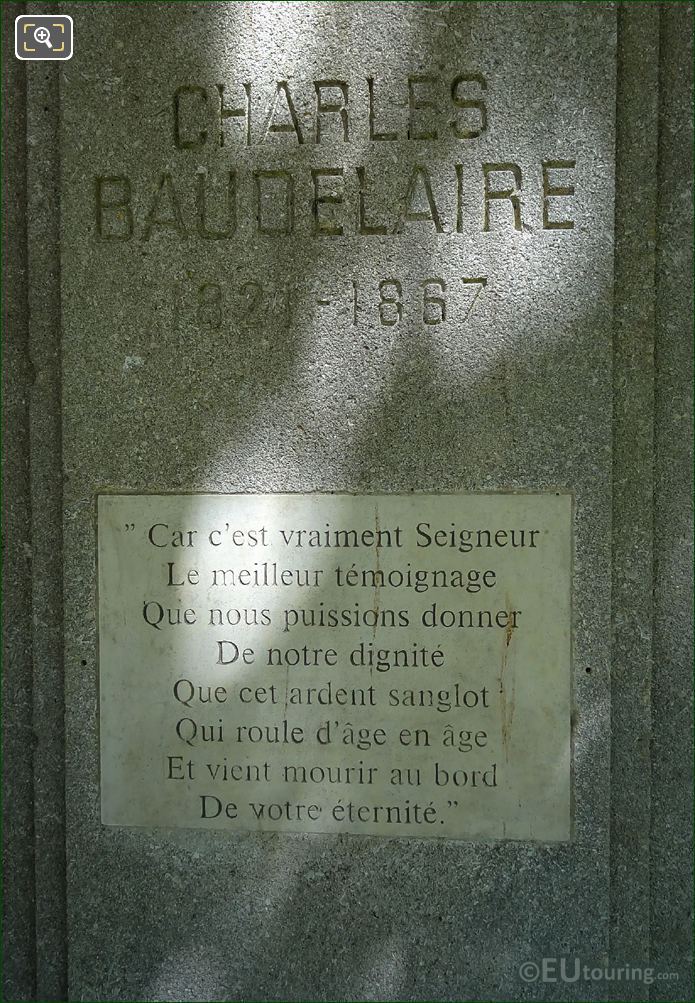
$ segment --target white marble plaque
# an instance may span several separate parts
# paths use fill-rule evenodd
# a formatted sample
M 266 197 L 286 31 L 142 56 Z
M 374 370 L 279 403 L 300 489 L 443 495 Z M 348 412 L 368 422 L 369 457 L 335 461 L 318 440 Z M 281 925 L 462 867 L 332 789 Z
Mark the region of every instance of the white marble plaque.
M 100 495 L 98 500 L 99 640 L 102 820 L 108 825 L 197 827 L 294 832 L 345 832 L 392 837 L 551 840 L 570 839 L 570 769 L 572 499 L 567 493 L 466 495 Z

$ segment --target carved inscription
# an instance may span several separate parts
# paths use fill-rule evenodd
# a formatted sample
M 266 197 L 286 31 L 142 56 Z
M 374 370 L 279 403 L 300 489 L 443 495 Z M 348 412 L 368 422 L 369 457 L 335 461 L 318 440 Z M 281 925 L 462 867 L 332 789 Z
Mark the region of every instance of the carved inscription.
M 576 157 L 541 159 L 524 167 L 511 156 L 493 161 L 470 156 L 488 130 L 489 82 L 479 72 L 460 72 L 447 79 L 437 72 L 409 75 L 399 92 L 372 77 L 354 81 L 335 78 L 320 79 L 300 92 L 286 80 L 218 83 L 212 87 L 190 82 L 175 89 L 169 109 L 176 165 L 138 182 L 126 174 L 103 173 L 94 177 L 95 236 L 102 241 L 148 241 L 154 236 L 170 240 L 231 240 L 241 232 L 279 239 L 293 235 L 329 238 L 401 235 L 417 228 L 440 236 L 492 232 L 573 230 Z M 354 146 L 368 153 L 387 142 L 417 147 L 417 162 L 408 167 L 384 163 L 344 162 Z M 292 155 L 307 145 L 331 147 L 341 159 L 336 163 L 301 167 Z M 453 154 L 451 162 L 444 166 L 430 153 L 444 142 Z M 287 154 L 285 166 L 264 162 L 270 152 Z M 196 163 L 197 154 L 216 152 L 214 165 Z M 387 205 L 378 195 L 388 190 Z M 235 155 L 245 163 L 234 164 Z
M 449 136 L 459 140 L 473 139 L 482 135 L 487 128 L 486 81 L 480 73 L 460 73 L 450 80 L 434 73 L 409 76 L 399 91 L 393 91 L 371 76 L 359 81 L 332 79 L 316 80 L 300 93 L 287 80 L 234 83 L 219 83 L 214 87 L 186 84 L 176 88 L 173 97 L 173 139 L 177 150 L 200 150 L 207 146 L 229 147 L 271 144 L 279 135 L 294 144 L 349 143 L 435 140 Z
M 265 236 L 287 237 L 295 233 L 320 237 L 340 237 L 349 233 L 363 237 L 402 234 L 414 224 L 423 224 L 434 234 L 459 234 L 505 229 L 521 231 L 526 223 L 543 230 L 574 229 L 571 206 L 563 210 L 562 201 L 573 197 L 575 160 L 542 161 L 535 169 L 534 185 L 542 177 L 543 195 L 530 203 L 523 204 L 525 179 L 521 167 L 513 162 L 485 163 L 473 171 L 458 163 L 438 173 L 426 165 L 416 165 L 407 175 L 395 172 L 391 180 L 396 197 L 387 211 L 374 209 L 370 200 L 375 182 L 366 167 L 357 165 L 349 176 L 343 167 L 300 170 L 270 169 L 213 171 L 195 170 L 178 176 L 166 171 L 153 179 L 149 189 L 136 191 L 135 183 L 124 175 L 96 176 L 94 196 L 96 229 L 99 239 L 112 241 L 149 240 L 155 233 L 182 240 L 192 235 L 204 240 L 232 239 L 240 226 Z M 135 204 L 144 207 L 136 216 Z
M 569 838 L 569 776 L 571 499 L 566 495 L 433 496 L 245 495 L 100 496 L 99 502 L 99 617 L 103 820 L 109 824 L 222 827 L 227 829 L 356 833 L 396 836 L 562 840 Z
M 189 324 L 200 329 L 219 330 L 231 324 L 237 327 L 254 326 L 268 322 L 289 323 L 297 312 L 304 318 L 328 313 L 352 327 L 372 321 L 381 327 L 397 327 L 406 320 L 416 327 L 433 328 L 450 323 L 461 324 L 467 322 L 487 287 L 487 276 L 427 277 L 418 282 L 407 283 L 401 278 L 390 276 L 367 283 L 354 279 L 329 282 L 328 278 L 319 286 L 307 290 L 256 278 L 239 280 L 235 283 L 210 279 L 196 280 L 189 278 L 175 282 L 171 297 L 172 324 L 174 329 Z

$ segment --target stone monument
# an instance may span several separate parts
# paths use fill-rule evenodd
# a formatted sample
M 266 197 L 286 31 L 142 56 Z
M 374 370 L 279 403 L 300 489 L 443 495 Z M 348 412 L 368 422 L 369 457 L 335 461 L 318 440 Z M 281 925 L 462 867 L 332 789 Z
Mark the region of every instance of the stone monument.
M 396 2 L 85 3 L 4 5 L 7 145 L 6 466 L 6 998 L 14 1000 L 690 1000 L 691 533 L 691 3 L 514 2 Z M 15 15 L 72 17 L 72 58 L 18 61 L 10 51 Z

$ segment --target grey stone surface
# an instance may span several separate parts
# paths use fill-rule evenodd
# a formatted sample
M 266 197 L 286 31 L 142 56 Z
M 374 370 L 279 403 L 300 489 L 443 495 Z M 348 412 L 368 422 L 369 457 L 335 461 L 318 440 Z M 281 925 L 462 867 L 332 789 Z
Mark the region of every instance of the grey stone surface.
M 312 999 L 605 999 L 604 986 L 522 983 L 519 964 L 565 954 L 615 962 L 656 960 L 679 968 L 678 987 L 652 986 L 654 999 L 690 999 L 685 846 L 689 841 L 689 792 L 682 771 L 689 694 L 688 577 L 684 554 L 689 524 L 687 351 L 691 304 L 685 290 L 690 198 L 683 167 L 691 97 L 680 76 L 689 63 L 691 4 L 536 3 L 67 4 L 75 22 L 75 56 L 60 72 L 60 173 L 53 97 L 58 68 L 43 77 L 29 66 L 29 176 L 33 215 L 31 256 L 49 275 L 46 298 L 33 294 L 32 338 L 46 381 L 30 418 L 33 513 L 26 474 L 17 478 L 14 516 L 21 540 L 31 520 L 42 557 L 32 576 L 36 673 L 27 662 L 28 596 L 19 583 L 8 688 L 21 722 L 36 678 L 46 666 L 33 700 L 39 738 L 37 778 L 14 742 L 18 799 L 9 851 L 21 864 L 10 914 L 14 939 L 9 999 L 61 998 L 61 958 L 69 955 L 69 1000 Z M 445 843 L 341 837 L 109 830 L 99 825 L 94 498 L 97 490 L 484 490 L 561 487 L 575 491 L 574 838 L 568 845 Z M 232 241 L 178 239 L 172 228 L 140 240 L 148 195 L 164 170 L 194 185 L 197 168 L 276 169 L 368 165 L 376 212 L 393 200 L 400 168 L 432 163 L 433 173 L 458 160 L 469 170 L 484 161 L 523 164 L 528 229 L 434 235 L 421 223 L 391 237 L 260 237 L 247 227 Z M 398 89 L 391 112 L 403 117 L 406 76 L 434 68 L 449 80 L 458 72 L 483 72 L 488 80 L 489 132 L 464 150 L 450 140 L 292 147 L 281 134 L 278 148 L 176 150 L 172 144 L 171 95 L 181 83 L 207 87 L 241 81 L 289 80 L 302 116 L 315 79 L 376 79 Z M 400 328 L 380 327 L 375 309 L 350 328 L 350 283 L 397 275 L 410 296 L 423 277 L 488 274 L 489 286 L 470 320 L 433 333 L 407 319 Z M 539 160 L 577 155 L 576 230 L 541 233 Z M 93 217 L 95 174 L 131 177 L 139 239 L 98 242 Z M 68 934 L 63 935 L 61 667 L 57 529 L 59 422 L 63 433 L 67 883 Z M 190 307 L 174 327 L 175 282 L 232 284 L 236 314 L 218 331 L 194 326 Z M 289 325 L 242 321 L 240 283 L 261 277 L 295 287 L 300 307 Z M 62 411 L 56 395 L 55 215 L 40 197 L 60 185 L 61 197 L 62 307 Z M 308 308 L 306 290 L 336 298 L 332 272 L 343 276 L 341 309 Z M 36 904 L 31 862 L 19 843 L 36 822 Z M 466 187 L 465 228 L 480 210 L 480 195 Z M 613 192 L 616 110 L 618 159 L 614 258 Z M 356 99 L 356 130 L 368 128 L 363 95 Z M 634 984 L 616 998 L 647 999 L 648 989 Z M 19 472 L 29 443 L 19 437 L 13 453 Z M 307 181 L 297 186 L 298 206 L 307 200 Z M 15 421 L 29 418 L 19 394 Z M 196 225 L 192 195 L 185 216 Z
M 3 65 L 9 75 L 4 112 L 10 115 L 20 149 L 14 152 L 6 181 L 8 261 L 9 310 L 4 319 L 6 398 L 7 501 L 4 512 L 8 604 L 4 604 L 6 658 L 3 682 L 6 729 L 5 771 L 7 818 L 5 857 L 8 880 L 7 908 L 22 913 L 6 916 L 6 998 L 64 999 L 67 992 L 65 866 L 64 690 L 62 672 L 62 505 L 59 218 L 58 77 L 43 63 L 21 68 L 9 54 Z M 24 6 L 3 5 L 3 35 L 6 46 L 13 38 L 13 18 Z M 39 278 L 26 283 L 27 274 Z
M 609 943 L 611 957 L 637 958 L 649 956 L 649 832 L 651 805 L 650 768 L 653 572 L 653 507 L 655 274 L 657 196 L 655 179 L 658 153 L 659 6 L 640 3 L 619 13 L 616 161 L 616 247 L 613 376 L 613 572 L 612 576 L 613 652 L 611 663 L 611 916 Z
M 691 984 L 693 970 L 686 959 L 691 958 L 692 904 L 692 843 L 686 835 L 692 826 L 693 740 L 691 723 L 693 634 L 692 629 L 692 501 L 693 327 L 693 255 L 692 176 L 693 172 L 692 77 L 693 5 L 668 3 L 663 7 L 660 36 L 661 66 L 658 192 L 658 243 L 656 281 L 655 406 L 655 468 L 654 673 L 652 691 L 651 937 L 653 958 L 678 970 L 682 983 Z M 671 1000 L 670 987 L 659 985 L 654 994 L 655 999 Z
M 31 530 L 33 655 L 34 809 L 34 868 L 36 911 L 36 979 L 44 1000 L 63 999 L 67 990 L 67 957 L 65 851 L 64 681 L 63 674 L 62 423 L 57 417 L 61 408 L 61 325 L 59 215 L 53 207 L 60 204 L 59 135 L 59 80 L 47 62 L 27 66 L 27 100 L 26 141 L 32 153 L 27 162 L 27 207 L 29 348 L 33 380 L 30 399 Z
M 33 783 L 31 567 L 28 387 L 31 381 L 26 304 L 25 163 L 25 108 L 24 75 L 19 63 L 5 57 L 2 68 L 5 99 L 2 110 L 4 150 L 7 166 L 3 173 L 3 196 L 2 244 L 4 268 L 2 417 L 5 434 L 3 441 L 3 652 L 2 702 L 3 706 L 3 801 L 6 813 L 3 828 L 3 858 L 12 865 L 5 870 L 3 913 L 4 992 L 7 999 L 31 998 L 34 992 L 35 975 L 33 959 L 35 938 L 34 911 L 33 835 L 34 829 Z M 2 4 L 2 37 L 11 37 L 14 16 L 21 12 L 22 4 Z
M 558 985 L 526 987 L 517 974 L 520 963 L 573 950 L 591 959 L 605 952 L 608 907 L 611 380 L 615 12 L 612 6 L 314 5 L 137 6 L 137 24 L 143 38 L 168 35 L 156 65 L 134 56 L 132 11 L 109 3 L 94 8 L 94 22 L 76 5 L 76 55 L 63 74 L 62 100 L 63 250 L 66 612 L 66 677 L 69 865 L 70 986 L 86 998 L 386 999 L 557 998 Z M 102 829 L 99 822 L 94 595 L 94 493 L 99 489 L 430 491 L 441 490 L 568 487 L 576 493 L 575 622 L 574 842 L 564 845 L 447 843 L 437 854 L 418 841 L 252 836 Z M 240 195 L 240 235 L 223 243 L 161 231 L 146 240 L 97 242 L 94 235 L 93 176 L 127 174 L 133 183 L 137 235 L 142 233 L 148 195 L 167 168 L 180 186 L 202 165 L 216 171 L 233 161 L 245 193 L 247 169 L 288 166 L 305 178 L 310 166 L 366 164 L 379 216 L 392 204 L 405 167 L 429 162 L 435 177 L 460 159 L 469 178 L 484 163 L 519 162 L 528 178 L 528 229 L 517 232 L 505 221 L 482 240 L 482 203 L 474 183 L 465 208 L 468 234 L 447 237 L 415 224 L 404 235 L 323 240 L 307 235 L 306 183 L 297 182 L 297 236 L 260 239 L 248 223 L 248 196 Z M 290 79 L 299 114 L 306 118 L 315 78 L 353 81 L 356 141 L 299 147 L 280 136 L 274 146 L 177 151 L 172 146 L 171 97 L 179 84 L 229 82 L 249 79 L 269 93 L 267 80 Z M 461 72 L 481 72 L 488 78 L 490 131 L 477 143 L 365 143 L 365 77 L 390 88 L 389 120 L 402 119 L 406 79 L 435 65 L 448 82 Z M 423 278 L 441 275 L 452 287 L 459 276 L 489 275 L 490 297 L 468 329 L 453 322 L 438 336 L 409 320 L 398 329 L 381 326 L 374 310 L 353 330 L 348 318 L 303 305 L 314 284 L 332 298 L 337 286 L 396 275 L 411 301 Z M 290 327 L 231 324 L 209 333 L 186 322 L 175 339 L 166 284 L 191 272 L 197 282 L 282 281 L 292 284 L 300 304 Z M 575 157 L 580 164 L 576 232 L 541 232 L 539 161 Z M 109 929 L 108 967 L 94 962 Z M 112 40 L 105 66 L 102 37 Z

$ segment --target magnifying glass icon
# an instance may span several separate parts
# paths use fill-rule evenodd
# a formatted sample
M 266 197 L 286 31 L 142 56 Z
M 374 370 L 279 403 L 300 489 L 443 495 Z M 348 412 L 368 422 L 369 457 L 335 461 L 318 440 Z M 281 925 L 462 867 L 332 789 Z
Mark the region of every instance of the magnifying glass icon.
M 50 40 L 50 31 L 46 27 L 40 26 L 34 30 L 34 38 L 36 42 L 46 45 L 49 49 L 53 49 Z

